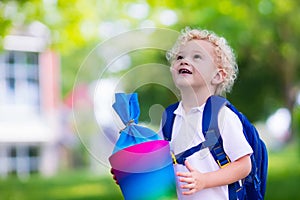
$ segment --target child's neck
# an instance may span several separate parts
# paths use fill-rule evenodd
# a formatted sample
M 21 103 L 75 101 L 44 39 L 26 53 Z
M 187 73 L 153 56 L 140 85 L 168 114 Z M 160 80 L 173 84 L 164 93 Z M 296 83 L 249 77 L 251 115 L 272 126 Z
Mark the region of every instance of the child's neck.
M 205 92 L 196 91 L 192 90 L 186 91 L 188 90 L 181 90 L 181 98 L 183 107 L 185 111 L 185 113 L 188 113 L 192 108 L 197 107 L 198 107 L 204 104 L 208 98 L 212 95 L 209 91 L 206 90 Z

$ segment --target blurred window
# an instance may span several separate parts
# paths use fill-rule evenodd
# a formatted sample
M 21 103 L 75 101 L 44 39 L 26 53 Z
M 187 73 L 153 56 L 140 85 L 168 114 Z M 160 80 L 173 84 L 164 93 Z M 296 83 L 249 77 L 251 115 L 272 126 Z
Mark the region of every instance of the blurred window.
M 1 163 L 0 172 L 0 176 L 4 176 L 4 177 L 10 174 L 15 174 L 19 176 L 24 177 L 29 176 L 29 174 L 38 172 L 39 168 L 40 158 L 40 147 L 36 145 L 8 145 L 7 148 L 0 148 L 0 159 Z
M 9 104 L 27 106 L 36 110 L 38 110 L 40 102 L 39 97 L 39 82 L 38 53 L 34 52 L 8 51 L 1 55 L 0 56 L 0 105 L 4 105 Z

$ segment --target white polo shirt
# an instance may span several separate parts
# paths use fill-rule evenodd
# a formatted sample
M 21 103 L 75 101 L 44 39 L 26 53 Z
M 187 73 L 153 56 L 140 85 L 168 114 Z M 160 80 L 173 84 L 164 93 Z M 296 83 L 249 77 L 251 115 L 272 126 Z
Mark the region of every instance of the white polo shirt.
M 202 116 L 204 108 L 204 105 L 192 109 L 189 113 L 185 113 L 185 112 L 180 101 L 178 108 L 174 112 L 176 115 L 173 126 L 172 139 L 170 143 L 171 150 L 175 155 L 184 151 L 204 141 L 205 139 L 202 132 Z M 228 108 L 225 107 L 221 109 L 219 116 L 219 127 L 223 142 L 223 146 L 226 153 L 229 157 L 231 161 L 234 161 L 253 152 L 251 147 L 244 136 L 242 125 L 237 115 Z M 224 200 L 228 199 L 228 185 L 224 186 L 205 189 L 190 195 L 182 195 L 182 190 L 179 185 L 181 184 L 177 179 L 177 194 L 179 200 L 198 200 L 203 199 Z M 208 172 L 219 170 L 219 167 L 213 157 L 210 153 L 208 147 L 195 153 L 187 158 L 192 167 L 203 173 Z M 184 165 L 176 164 L 178 165 L 174 165 L 175 172 L 179 171 L 182 172 L 188 171 Z

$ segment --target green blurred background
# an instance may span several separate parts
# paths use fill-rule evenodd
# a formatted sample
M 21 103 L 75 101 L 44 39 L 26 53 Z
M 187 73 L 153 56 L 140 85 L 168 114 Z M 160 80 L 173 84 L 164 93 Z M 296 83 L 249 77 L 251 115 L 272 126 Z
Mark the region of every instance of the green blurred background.
M 62 102 L 69 96 L 77 85 L 84 84 L 88 85 L 95 81 L 90 75 L 95 72 L 81 73 L 78 80 L 78 73 L 82 64 L 91 51 L 98 45 L 118 35 L 135 29 L 149 27 L 166 28 L 179 31 L 186 26 L 209 29 L 225 37 L 236 52 L 239 68 L 239 75 L 233 90 L 227 97 L 263 132 L 263 137 L 268 143 L 270 158 L 267 194 L 266 199 L 274 200 L 279 199 L 298 199 L 297 185 L 300 180 L 299 148 L 300 116 L 300 56 L 298 56 L 300 40 L 300 22 L 299 2 L 295 0 L 256 0 L 250 1 L 228 0 L 190 0 L 185 2 L 177 0 L 142 0 L 138 1 L 128 0 L 70 0 L 66 1 L 52 0 L 34 0 L 30 1 L 22 0 L 0 1 L 0 42 L 3 47 L 4 37 L 10 33 L 13 28 L 28 25 L 38 20 L 49 28 L 51 35 L 50 48 L 60 55 L 61 67 L 61 96 Z M 72 165 L 61 169 L 54 177 L 45 177 L 35 174 L 24 180 L 12 175 L 0 180 L 0 199 L 122 199 L 120 191 L 109 175 L 95 176 L 90 169 L 90 155 L 81 143 L 74 149 L 76 160 Z M 140 121 L 147 123 L 154 127 L 159 126 L 159 120 L 155 120 L 149 116 L 149 110 L 153 105 L 158 104 L 165 106 L 175 101 L 177 96 L 168 89 L 156 84 L 148 84 L 140 87 L 129 81 L 124 86 L 126 91 L 135 91 L 139 93 L 141 108 L 141 114 Z M 164 56 L 164 51 L 149 51 L 129 55 L 131 60 L 128 68 L 112 72 L 108 75 L 115 78 L 121 77 L 136 66 L 152 62 L 168 65 Z M 267 134 L 266 128 L 282 109 L 289 115 L 283 119 L 288 124 L 282 136 Z M 95 125 L 88 123 L 93 114 L 80 111 L 78 115 L 82 114 L 83 125 L 76 128 L 87 130 L 88 134 L 95 132 Z M 142 80 L 150 80 L 156 77 L 157 73 L 140 73 L 138 78 Z M 104 66 L 95 65 L 93 69 L 97 74 Z M 284 121 L 279 120 L 278 127 Z

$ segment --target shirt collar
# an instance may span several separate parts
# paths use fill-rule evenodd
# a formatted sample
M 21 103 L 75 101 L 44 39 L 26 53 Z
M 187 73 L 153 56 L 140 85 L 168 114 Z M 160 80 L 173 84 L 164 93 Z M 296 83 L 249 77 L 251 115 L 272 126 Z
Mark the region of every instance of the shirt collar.
M 174 112 L 174 114 L 182 116 L 186 115 L 182 105 L 182 101 L 181 100 L 177 108 Z M 190 112 L 191 113 L 198 112 L 202 113 L 204 109 L 205 103 L 203 104 L 202 105 L 197 107 L 193 107 Z

